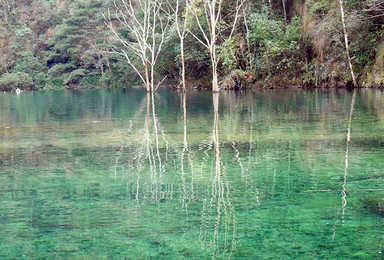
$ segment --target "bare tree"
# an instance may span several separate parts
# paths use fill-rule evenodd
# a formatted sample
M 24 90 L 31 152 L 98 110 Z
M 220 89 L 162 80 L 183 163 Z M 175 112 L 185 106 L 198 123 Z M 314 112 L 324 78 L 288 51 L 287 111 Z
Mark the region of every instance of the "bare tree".
M 344 36 L 346 53 L 349 65 L 350 71 L 351 74 L 354 87 L 356 87 L 358 86 L 355 74 L 354 73 L 353 65 L 351 57 L 349 48 L 349 44 L 347 30 L 345 20 L 345 15 L 344 11 L 343 0 L 339 0 L 340 10 L 342 22 Z
M 218 92 L 220 88 L 218 82 L 218 67 L 220 59 L 220 52 L 219 55 L 217 49 L 219 42 L 219 37 L 221 36 L 223 41 L 229 41 L 232 37 L 235 31 L 237 23 L 239 19 L 242 7 L 246 0 L 236 0 L 235 7 L 233 15 L 223 15 L 223 0 L 204 0 L 200 2 L 195 2 L 189 5 L 191 14 L 193 15 L 195 19 L 200 32 L 202 36 L 201 37 L 197 35 L 190 30 L 189 31 L 193 37 L 197 39 L 202 45 L 208 49 L 210 56 L 212 71 L 212 88 L 213 92 Z M 228 22 L 231 24 L 230 28 L 224 28 L 222 25 L 227 23 L 229 17 L 233 18 Z M 230 32 L 224 37 L 224 30 L 230 29 Z M 203 26 L 205 22 L 208 26 Z
M 112 48 L 112 52 L 125 58 L 128 63 L 134 70 L 140 78 L 148 92 L 153 92 L 156 90 L 155 85 L 155 67 L 162 49 L 164 41 L 166 29 L 168 26 L 168 18 L 164 21 L 163 15 L 165 11 L 163 3 L 163 0 L 114 0 L 115 11 L 112 15 L 109 9 L 107 15 L 103 14 L 107 25 L 112 33 L 115 41 L 110 41 Z M 130 32 L 132 39 L 127 38 L 118 30 L 122 28 L 126 29 Z M 131 56 L 132 54 L 141 60 L 141 67 L 133 61 Z M 160 81 L 157 86 L 161 83 Z
M 186 74 L 185 67 L 185 60 L 184 45 L 185 39 L 188 35 L 187 24 L 188 19 L 187 18 L 189 9 L 188 6 L 188 1 L 186 0 L 176 0 L 176 3 L 171 3 L 169 2 L 170 9 L 173 13 L 174 15 L 174 21 L 178 37 L 179 37 L 180 45 L 181 67 L 181 79 L 182 89 L 184 90 L 186 89 L 186 85 L 185 74 Z

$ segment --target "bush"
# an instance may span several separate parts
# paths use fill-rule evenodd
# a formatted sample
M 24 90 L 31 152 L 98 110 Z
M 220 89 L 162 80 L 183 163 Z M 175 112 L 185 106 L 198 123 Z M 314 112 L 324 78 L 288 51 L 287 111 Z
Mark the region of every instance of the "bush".
M 23 90 L 30 90 L 34 85 L 33 79 L 26 73 L 20 72 L 15 72 L 11 73 L 7 73 L 3 75 L 0 79 L 0 90 L 3 91 L 8 91 L 13 90 L 17 88 L 19 88 Z
M 254 59 L 254 70 L 259 77 L 269 79 L 272 75 L 283 73 L 285 78 L 293 78 L 302 73 L 305 61 L 301 47 L 303 44 L 301 31 L 302 29 L 302 20 L 298 17 L 292 18 L 291 22 L 287 25 L 282 21 L 277 18 L 272 17 L 267 10 L 261 13 L 255 13 L 251 15 L 251 31 L 249 35 L 249 40 L 254 49 L 253 51 Z
M 309 7 L 309 11 L 314 17 L 318 18 L 320 18 L 324 17 L 329 10 L 330 6 L 330 2 L 327 0 L 309 0 L 307 4 L 310 8 Z

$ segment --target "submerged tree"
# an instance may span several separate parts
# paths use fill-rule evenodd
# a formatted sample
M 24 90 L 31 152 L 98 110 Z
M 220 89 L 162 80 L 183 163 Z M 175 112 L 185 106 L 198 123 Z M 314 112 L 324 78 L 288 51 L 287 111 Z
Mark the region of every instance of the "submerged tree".
M 112 14 L 109 10 L 107 15 L 103 14 L 108 26 L 114 37 L 110 42 L 112 46 L 112 53 L 117 54 L 125 58 L 128 64 L 130 65 L 140 78 L 148 92 L 153 92 L 156 90 L 155 85 L 155 67 L 162 49 L 165 37 L 166 28 L 168 27 L 168 18 L 164 18 L 165 10 L 166 6 L 164 5 L 162 0 L 114 0 L 115 13 Z M 132 55 L 140 60 L 141 65 L 136 63 Z M 159 85 L 161 81 L 156 84 Z
M 234 10 L 234 14 L 223 15 L 223 8 L 224 0 L 205 0 L 203 1 L 194 1 L 194 4 L 190 4 L 190 11 L 196 21 L 201 36 L 191 31 L 190 32 L 200 43 L 208 49 L 210 56 L 212 75 L 212 88 L 213 92 L 218 92 L 220 88 L 218 82 L 218 67 L 220 59 L 218 52 L 219 37 L 222 37 L 221 41 L 227 42 L 231 39 L 235 31 L 236 26 L 240 16 L 242 7 L 246 0 L 236 0 Z M 229 32 L 225 35 L 227 29 Z M 230 24 L 227 28 L 226 24 Z
M 188 1 L 184 0 L 176 0 L 176 2 L 174 3 L 169 3 L 170 8 L 174 15 L 174 24 L 176 28 L 177 34 L 179 38 L 180 44 L 181 69 L 181 79 L 182 89 L 184 90 L 186 89 L 186 85 L 185 74 L 186 74 L 185 67 L 185 53 L 184 49 L 185 45 L 185 39 L 188 35 L 187 24 L 188 18 L 187 20 L 188 10 Z M 183 12 L 184 9 L 184 14 Z

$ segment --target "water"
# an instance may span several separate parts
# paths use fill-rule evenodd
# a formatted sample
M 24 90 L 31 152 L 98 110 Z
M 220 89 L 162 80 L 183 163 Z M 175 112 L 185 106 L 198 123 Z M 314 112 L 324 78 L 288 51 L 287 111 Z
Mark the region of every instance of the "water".
M 0 259 L 96 259 L 352 259 L 381 259 L 384 252 L 384 159 L 384 92 L 377 90 L 360 90 L 354 93 L 343 90 L 319 91 L 261 91 L 245 93 L 223 92 L 217 95 L 207 92 L 188 93 L 184 96 L 177 92 L 160 91 L 152 97 L 141 90 L 90 90 L 13 94 L 0 94 Z

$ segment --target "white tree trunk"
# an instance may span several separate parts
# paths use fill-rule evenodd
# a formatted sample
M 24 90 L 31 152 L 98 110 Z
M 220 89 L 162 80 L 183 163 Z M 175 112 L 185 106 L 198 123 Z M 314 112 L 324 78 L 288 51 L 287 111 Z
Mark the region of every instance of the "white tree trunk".
M 213 65 L 212 74 L 212 91 L 215 92 L 219 92 L 220 90 L 218 82 L 218 78 L 217 69 L 215 65 Z
M 282 0 L 283 9 L 284 15 L 284 19 L 286 24 L 288 20 L 287 19 L 287 15 L 286 4 L 286 0 Z
M 182 84 L 182 88 L 184 92 L 186 89 L 185 69 L 185 64 L 184 47 L 184 40 L 182 37 L 180 40 L 180 46 L 181 64 Z
M 187 26 L 187 21 L 189 12 L 189 2 L 185 0 L 176 0 L 175 7 L 174 7 L 172 3 L 169 3 L 169 6 L 175 16 L 175 22 L 177 33 L 180 41 L 180 45 L 181 67 L 181 83 L 183 91 L 187 90 L 186 89 L 186 84 L 185 73 L 186 75 L 185 66 L 185 61 L 184 44 L 184 40 L 187 36 L 188 35 Z M 184 3 L 185 7 L 184 14 L 180 11 L 182 3 Z M 182 24 L 181 25 L 180 18 L 181 16 L 185 16 L 183 18 Z
M 345 15 L 344 11 L 343 0 L 339 0 L 341 16 L 343 29 L 345 44 L 346 53 L 350 70 L 351 75 L 354 87 L 356 87 L 358 86 L 355 74 L 354 73 L 353 65 L 352 60 L 350 54 L 348 37 L 347 30 L 345 22 Z

